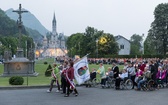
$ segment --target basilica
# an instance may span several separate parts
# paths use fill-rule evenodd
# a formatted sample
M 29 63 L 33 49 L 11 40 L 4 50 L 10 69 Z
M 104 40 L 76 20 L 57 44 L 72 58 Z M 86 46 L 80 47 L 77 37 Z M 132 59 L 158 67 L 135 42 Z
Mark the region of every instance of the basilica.
M 51 38 L 49 39 L 47 39 L 46 35 L 44 36 L 43 43 L 43 48 L 44 48 L 42 52 L 42 56 L 44 57 L 48 56 L 50 57 L 65 56 L 67 53 L 67 51 L 65 43 L 65 38 L 64 33 L 58 33 L 57 30 L 57 23 L 55 15 L 55 12 L 53 17 L 52 24 L 52 29 Z

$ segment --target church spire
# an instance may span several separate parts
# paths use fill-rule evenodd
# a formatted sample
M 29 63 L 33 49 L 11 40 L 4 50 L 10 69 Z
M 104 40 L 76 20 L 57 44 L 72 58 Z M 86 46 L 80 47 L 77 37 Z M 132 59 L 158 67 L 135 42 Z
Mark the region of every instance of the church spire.
M 53 28 L 52 32 L 55 33 L 56 33 L 56 23 L 55 12 L 54 13 L 52 24 L 52 28 Z
M 55 13 L 54 11 L 53 22 L 56 22 Z

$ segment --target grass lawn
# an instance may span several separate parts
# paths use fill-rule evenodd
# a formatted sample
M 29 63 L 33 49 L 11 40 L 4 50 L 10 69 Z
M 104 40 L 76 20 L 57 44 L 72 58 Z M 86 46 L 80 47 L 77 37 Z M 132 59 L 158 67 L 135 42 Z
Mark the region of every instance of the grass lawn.
M 49 64 L 51 64 L 55 61 L 53 60 L 55 59 L 49 58 L 45 59 L 40 59 L 36 61 L 35 67 L 35 71 L 40 74 L 36 77 L 28 77 L 28 84 L 29 86 L 44 85 L 48 85 L 50 84 L 50 80 L 49 77 L 45 77 L 45 75 L 44 74 Z M 0 85 L 1 87 L 6 86 L 13 86 L 8 83 L 10 82 L 8 82 L 10 77 L 0 77 Z M 99 67 L 99 65 L 92 64 L 90 65 L 89 66 L 90 71 L 93 67 L 94 68 L 97 70 Z M 2 74 L 4 70 L 4 68 L 3 64 L 0 64 L 0 74 Z M 24 77 L 24 84 L 22 85 L 26 86 L 27 84 L 27 77 Z M 111 65 L 104 65 L 104 66 L 107 71 L 107 68 L 113 66 Z M 46 61 L 49 63 L 46 65 L 42 64 Z M 120 70 L 124 67 L 119 65 Z M 98 77 L 99 79 L 99 76 Z

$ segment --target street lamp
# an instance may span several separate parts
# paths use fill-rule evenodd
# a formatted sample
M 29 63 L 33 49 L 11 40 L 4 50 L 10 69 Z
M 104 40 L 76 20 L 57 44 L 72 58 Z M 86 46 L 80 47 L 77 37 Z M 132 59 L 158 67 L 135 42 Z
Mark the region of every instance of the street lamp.
M 2 42 L 0 40 L 0 59 L 2 59 L 2 55 L 1 55 L 3 51 L 2 50 Z
M 55 47 L 54 45 L 55 49 L 54 47 L 55 50 L 55 53 L 54 62 L 56 62 L 57 54 L 57 49 L 56 42 L 54 42 Z
M 143 39 L 145 35 L 144 34 L 143 32 L 142 37 L 142 53 L 144 56 L 144 39 Z
M 78 43 L 79 49 L 79 58 L 80 56 L 80 42 Z
M 96 43 L 97 49 L 96 54 L 97 52 L 97 59 L 98 57 L 98 39 L 96 39 Z

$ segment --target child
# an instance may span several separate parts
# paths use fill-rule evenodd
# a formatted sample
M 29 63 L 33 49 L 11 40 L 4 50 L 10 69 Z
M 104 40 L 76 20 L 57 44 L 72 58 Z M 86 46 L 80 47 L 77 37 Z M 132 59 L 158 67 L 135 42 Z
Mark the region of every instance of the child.
M 59 92 L 60 91 L 59 78 L 59 70 L 57 66 L 58 65 L 54 63 L 53 66 L 51 74 L 51 79 L 52 77 L 50 85 L 50 89 L 46 91 L 49 93 L 52 91 L 53 86 L 54 82 L 57 84 L 58 88 L 59 89 L 55 92 Z

